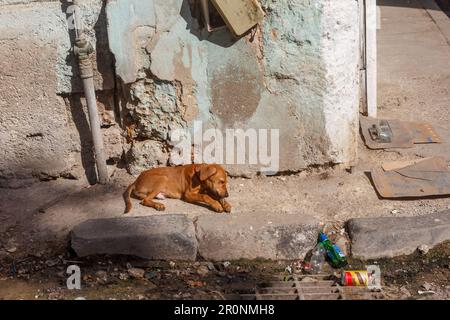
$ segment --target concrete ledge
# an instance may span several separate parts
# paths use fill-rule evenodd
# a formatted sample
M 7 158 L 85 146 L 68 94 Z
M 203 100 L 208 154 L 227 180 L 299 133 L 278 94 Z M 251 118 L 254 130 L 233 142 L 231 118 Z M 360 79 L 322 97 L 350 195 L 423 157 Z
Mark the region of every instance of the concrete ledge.
M 351 239 L 352 255 L 357 258 L 366 259 L 388 258 L 401 255 L 405 255 L 413 253 L 419 246 L 424 245 L 431 247 L 446 241 L 450 241 L 450 210 L 445 211 L 425 216 L 413 217 L 399 217 L 393 218 L 389 217 L 352 219 L 348 221 L 347 227 Z
M 98 254 L 113 254 L 134 255 L 145 259 L 166 260 L 186 260 L 195 261 L 197 253 L 197 242 L 195 236 L 195 230 L 192 221 L 184 215 L 155 215 L 157 216 L 137 217 L 131 217 L 104 219 L 96 219 L 88 220 L 75 227 L 71 233 L 71 243 L 72 247 L 79 257 Z
M 197 236 L 199 244 L 199 255 L 208 260 L 225 260 L 254 259 L 258 258 L 288 260 L 303 259 L 307 252 L 315 246 L 319 227 L 318 221 L 314 217 L 297 214 L 292 215 L 271 213 L 262 213 L 255 215 L 210 215 L 200 216 L 196 223 Z

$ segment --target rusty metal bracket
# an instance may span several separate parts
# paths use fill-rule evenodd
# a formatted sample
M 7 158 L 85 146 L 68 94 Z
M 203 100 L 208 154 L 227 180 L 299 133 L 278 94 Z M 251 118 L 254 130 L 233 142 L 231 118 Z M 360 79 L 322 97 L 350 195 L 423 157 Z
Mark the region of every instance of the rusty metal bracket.
M 415 122 L 403 121 L 395 119 L 382 119 L 360 116 L 360 126 L 362 135 L 366 146 L 370 149 L 406 148 L 412 148 L 414 144 L 425 143 L 441 143 L 442 141 L 440 137 L 431 124 L 423 122 Z
M 393 135 L 392 130 L 387 120 L 380 120 L 378 124 L 372 124 L 372 126 L 368 129 L 372 140 L 377 141 L 380 143 L 388 143 L 392 141 L 392 137 Z
M 200 3 L 202 13 L 208 32 L 216 31 L 228 27 L 233 34 L 238 37 L 242 36 L 245 34 L 263 20 L 265 14 L 257 0 L 198 0 Z M 213 20 L 218 20 L 223 21 L 224 25 L 213 26 Z
M 94 51 L 93 47 L 90 42 L 88 42 L 84 37 L 80 37 L 75 40 L 74 53 L 78 59 L 80 71 L 80 78 L 85 79 L 93 77 L 93 69 L 91 60 L 90 56 Z

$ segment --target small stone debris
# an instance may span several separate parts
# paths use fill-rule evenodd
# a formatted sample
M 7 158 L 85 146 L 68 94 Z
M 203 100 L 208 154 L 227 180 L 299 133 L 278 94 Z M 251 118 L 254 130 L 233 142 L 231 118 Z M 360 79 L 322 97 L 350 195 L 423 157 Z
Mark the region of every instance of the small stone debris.
M 124 273 L 119 273 L 118 279 L 119 278 L 121 280 L 128 280 L 129 277 L 128 274 Z
M 53 259 L 45 261 L 45 263 L 48 267 L 52 267 L 57 265 L 59 262 L 59 258 L 54 258 L 56 259 Z
M 198 267 L 196 271 L 198 272 L 196 273 L 202 276 L 204 276 L 208 274 L 209 272 L 209 268 L 207 266 L 203 265 L 202 265 Z
M 108 278 L 107 272 L 102 270 L 100 270 L 95 273 L 95 275 L 96 277 L 99 282 L 103 283 L 107 282 Z
M 157 277 L 157 273 L 153 271 L 147 271 L 149 272 L 145 272 L 144 277 L 145 279 L 150 280 L 155 279 Z
M 144 269 L 136 268 L 130 268 L 129 270 L 128 268 L 128 273 L 132 278 L 137 279 L 143 279 L 145 274 L 145 270 Z
M 421 295 L 429 295 L 436 294 L 436 292 L 430 290 L 426 291 L 418 290 L 418 294 Z
M 417 248 L 420 254 L 425 255 L 429 252 L 430 249 L 429 246 L 425 245 L 421 245 Z
M 407 298 L 411 297 L 411 294 L 408 289 L 404 286 L 403 286 L 400 288 L 400 292 L 403 298 Z
M 185 282 L 187 283 L 189 287 L 203 287 L 207 284 L 206 283 L 202 281 L 188 280 Z
M 222 264 L 224 268 L 227 268 L 232 264 L 228 261 L 223 262 Z
M 4 249 L 9 253 L 13 253 L 17 251 L 17 247 L 14 246 L 10 246 L 12 247 L 8 247 Z
M 422 284 L 421 288 L 425 290 L 426 291 L 430 291 L 432 289 L 432 285 L 430 283 L 426 282 L 423 284 Z

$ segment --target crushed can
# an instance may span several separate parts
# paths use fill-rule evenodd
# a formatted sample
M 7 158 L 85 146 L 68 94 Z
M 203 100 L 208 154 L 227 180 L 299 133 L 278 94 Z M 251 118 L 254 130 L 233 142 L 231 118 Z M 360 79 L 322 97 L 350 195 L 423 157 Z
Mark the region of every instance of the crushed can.
M 379 265 L 369 265 L 366 270 L 343 270 L 341 278 L 341 284 L 344 286 L 366 286 L 368 289 L 377 291 L 381 290 L 381 271 Z
M 342 273 L 341 282 L 343 286 L 368 286 L 370 282 L 369 281 L 370 276 L 367 270 L 353 270 L 349 271 L 345 269 Z

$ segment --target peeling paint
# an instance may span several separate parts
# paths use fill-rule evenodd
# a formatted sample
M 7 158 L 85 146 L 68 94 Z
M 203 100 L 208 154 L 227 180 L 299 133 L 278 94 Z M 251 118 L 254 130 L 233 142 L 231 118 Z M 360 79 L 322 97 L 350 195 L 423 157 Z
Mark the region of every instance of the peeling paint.
M 162 81 L 157 79 L 147 78 L 133 83 L 130 87 L 130 101 L 126 106 L 129 113 L 136 125 L 136 133 L 139 138 L 151 138 L 163 141 L 168 139 L 168 135 L 170 130 L 175 128 L 184 127 L 185 123 L 182 116 L 183 112 L 177 103 L 178 97 L 176 86 L 170 82 Z
M 224 130 L 230 127 L 280 129 L 280 171 L 300 170 L 309 166 L 333 162 L 338 163 L 351 163 L 356 157 L 356 142 L 358 103 L 353 92 L 357 92 L 357 52 L 359 37 L 357 5 L 353 0 L 332 1 L 286 0 L 281 1 L 261 0 L 261 4 L 267 15 L 263 23 L 250 33 L 238 40 L 226 28 L 209 34 L 199 29 L 198 23 L 191 15 L 188 1 L 174 0 L 167 2 L 155 0 L 146 5 L 152 13 L 135 12 L 136 15 L 154 15 L 154 35 L 149 33 L 145 52 L 137 52 L 148 57 L 149 65 L 140 64 L 140 73 L 145 77 L 130 84 L 130 100 L 125 107 L 136 126 L 138 139 L 148 139 L 165 143 L 172 129 L 181 127 L 191 129 L 194 120 L 202 120 L 205 127 L 213 127 Z M 245 165 L 228 168 L 237 172 L 252 172 L 253 168 Z M 113 51 L 116 56 L 135 49 L 128 42 L 123 42 L 124 51 Z M 336 26 L 336 19 L 344 19 L 345 23 Z M 137 0 L 122 1 L 129 5 Z

